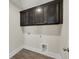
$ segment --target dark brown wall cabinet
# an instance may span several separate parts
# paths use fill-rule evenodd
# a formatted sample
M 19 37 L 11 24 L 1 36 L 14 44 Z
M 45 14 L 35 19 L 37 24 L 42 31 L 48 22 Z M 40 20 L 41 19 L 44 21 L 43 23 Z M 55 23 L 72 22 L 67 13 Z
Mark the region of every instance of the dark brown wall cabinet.
M 38 6 L 25 10 L 21 11 L 20 14 L 20 25 L 23 26 L 36 25 L 44 25 L 57 24 L 62 24 L 63 22 L 63 1 L 61 0 L 57 0 L 59 1 L 56 0 L 55 1 L 49 2 L 45 4 Z

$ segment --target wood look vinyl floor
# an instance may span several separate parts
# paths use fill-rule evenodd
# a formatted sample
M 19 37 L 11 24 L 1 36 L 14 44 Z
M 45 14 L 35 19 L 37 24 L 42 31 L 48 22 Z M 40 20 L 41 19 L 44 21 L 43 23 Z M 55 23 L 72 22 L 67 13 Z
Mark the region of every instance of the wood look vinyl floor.
M 56 58 L 52 58 L 38 53 L 24 49 L 22 49 L 22 50 L 12 57 L 11 59 L 54 59 Z

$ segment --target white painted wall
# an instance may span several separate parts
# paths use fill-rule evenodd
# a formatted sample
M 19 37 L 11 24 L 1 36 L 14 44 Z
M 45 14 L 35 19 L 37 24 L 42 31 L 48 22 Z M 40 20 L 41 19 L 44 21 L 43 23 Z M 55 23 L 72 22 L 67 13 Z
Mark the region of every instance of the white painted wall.
M 22 45 L 23 45 L 23 36 L 22 31 L 20 27 L 20 16 L 18 7 L 17 7 L 10 2 L 9 9 L 9 44 L 10 46 L 9 51 L 10 53 L 14 50 L 18 48 Z M 6 30 L 6 29 L 5 28 L 5 30 Z
M 68 56 L 68 52 L 64 52 L 63 49 L 64 48 L 68 48 L 69 46 L 69 36 L 68 38 L 69 34 L 69 13 L 68 15 L 69 11 L 69 1 L 68 0 L 64 0 L 63 3 L 64 7 L 63 5 L 63 21 L 64 19 L 63 23 L 61 35 L 60 38 L 61 36 L 60 40 L 61 38 L 60 43 L 60 52 L 63 58 L 64 59 L 69 59 Z
M 59 46 L 60 41 L 60 37 L 62 26 L 63 25 L 46 25 L 42 26 L 28 26 L 22 27 L 22 31 L 23 30 L 25 37 L 24 35 L 25 39 L 25 45 L 26 47 L 30 47 L 34 48 L 38 50 L 41 50 L 42 51 L 41 45 L 44 44 L 46 44 L 48 46 L 47 51 L 50 52 L 55 53 L 59 53 L 60 51 L 60 44 Z M 41 39 L 40 37 L 41 34 Z
M 35 34 L 43 34 L 46 35 L 44 34 L 49 35 L 55 35 L 53 36 L 57 35 L 56 36 L 61 34 L 61 31 L 62 25 L 44 25 L 40 26 L 28 26 L 22 27 L 23 31 L 24 34 L 28 33 Z
M 42 51 L 42 47 L 41 49 L 42 46 L 40 45 L 45 44 L 47 45 L 47 51 L 50 52 L 55 53 L 59 53 L 59 39 L 60 41 L 59 36 L 55 36 L 45 35 L 41 34 L 41 39 L 39 34 L 29 34 L 31 35 L 25 34 L 25 46 L 28 47 L 34 48 L 38 50 Z

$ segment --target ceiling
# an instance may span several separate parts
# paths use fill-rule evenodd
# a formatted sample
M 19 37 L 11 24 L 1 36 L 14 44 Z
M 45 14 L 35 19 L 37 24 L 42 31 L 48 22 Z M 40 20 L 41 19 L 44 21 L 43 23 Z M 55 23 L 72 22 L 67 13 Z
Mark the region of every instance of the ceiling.
M 50 1 L 54 1 L 52 0 L 8 0 L 14 4 L 22 10 L 24 10 L 35 6 L 43 4 Z
M 21 0 L 9 0 L 9 1 L 21 9 L 22 9 Z

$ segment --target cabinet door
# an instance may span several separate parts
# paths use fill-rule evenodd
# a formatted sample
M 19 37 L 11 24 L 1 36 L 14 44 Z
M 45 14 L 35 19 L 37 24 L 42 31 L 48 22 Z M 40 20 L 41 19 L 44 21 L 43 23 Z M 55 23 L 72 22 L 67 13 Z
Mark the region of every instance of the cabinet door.
M 28 14 L 29 12 L 28 16 L 29 14 L 28 19 L 29 17 L 28 23 L 29 25 L 33 25 L 34 23 L 34 9 L 29 9 Z
M 28 25 L 28 12 L 21 12 L 20 15 L 20 25 L 23 26 Z
M 34 21 L 35 24 L 44 24 L 44 12 L 42 11 L 44 11 L 42 7 L 37 7 L 36 9 L 35 7 L 34 16 L 35 20 Z
M 63 0 L 61 0 L 59 5 L 60 11 L 60 23 L 63 24 Z
M 47 16 L 47 12 L 48 6 L 45 6 L 44 9 L 44 24 L 47 24 L 48 19 L 47 18 L 48 14 Z
M 45 6 L 44 9 L 44 17 L 45 21 L 44 19 L 45 23 L 50 24 L 58 23 L 59 22 L 58 17 L 58 5 L 56 4 L 50 4 L 52 5 Z

